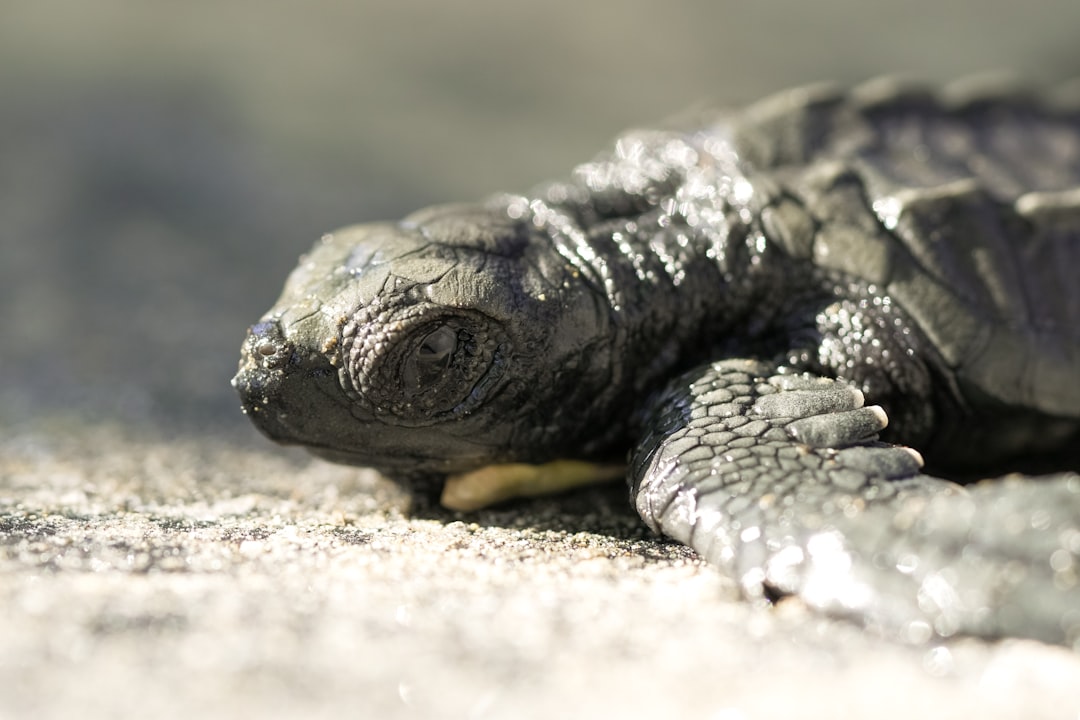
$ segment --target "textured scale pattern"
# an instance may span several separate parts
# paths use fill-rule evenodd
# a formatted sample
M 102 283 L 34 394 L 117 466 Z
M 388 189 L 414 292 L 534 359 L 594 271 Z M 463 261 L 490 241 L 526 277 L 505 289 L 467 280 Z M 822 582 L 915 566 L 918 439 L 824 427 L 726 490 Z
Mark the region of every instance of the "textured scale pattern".
M 753 238 L 758 221 L 766 242 L 778 242 L 787 258 L 809 262 L 803 271 L 775 271 L 773 285 L 796 306 L 778 309 L 789 348 L 772 362 L 730 360 L 703 366 L 675 380 L 653 401 L 632 466 L 633 496 L 643 518 L 655 529 L 691 545 L 738 580 L 749 598 L 796 596 L 821 611 L 850 616 L 906 641 L 963 634 L 1027 636 L 1080 647 L 1080 476 L 1069 474 L 958 486 L 920 473 L 921 460 L 905 449 L 876 442 L 887 416 L 862 405 L 863 395 L 888 407 L 892 439 L 932 444 L 936 453 L 961 467 L 1004 449 L 1072 447 L 1071 467 L 1076 468 L 1080 411 L 1080 221 L 1080 103 L 1076 96 L 1038 97 L 1012 90 L 961 83 L 940 93 L 879 80 L 847 92 L 819 87 L 785 93 L 723 120 L 704 135 L 723 138 L 733 158 L 722 171 L 734 189 L 716 205 L 738 209 Z M 817 298 L 800 283 L 806 275 L 821 276 L 832 297 Z M 770 359 L 745 338 L 728 353 Z M 781 362 L 839 379 L 803 378 Z M 817 308 L 812 322 L 799 308 Z
M 733 126 L 746 160 L 760 171 L 774 170 L 773 179 L 800 198 L 817 225 L 810 244 L 789 249 L 809 255 L 819 267 L 834 268 L 871 282 L 907 309 L 957 373 L 1006 402 L 1032 406 L 1053 413 L 1075 414 L 1080 402 L 1080 383 L 1075 382 L 1080 359 L 1080 291 L 1074 277 L 1080 256 L 1080 106 L 1075 91 L 1042 97 L 1028 91 L 994 84 L 959 83 L 940 92 L 878 80 L 846 92 L 823 88 L 782 95 L 753 107 Z
M 632 461 L 637 509 L 651 527 L 691 546 L 738 581 L 749 599 L 797 595 L 811 607 L 836 615 L 853 617 L 888 635 L 914 642 L 961 633 L 989 636 L 1021 635 L 1064 644 L 1080 643 L 1080 475 L 1066 474 L 1039 479 L 984 483 L 965 488 L 918 473 L 922 461 L 909 450 L 874 442 L 874 435 L 884 425 L 880 409 L 862 407 L 862 394 L 835 380 L 809 377 L 754 361 L 721 361 L 681 378 L 657 402 L 645 436 Z
M 786 257 L 860 281 L 907 312 L 957 378 L 1003 402 L 1073 417 L 1080 406 L 1080 285 L 1074 278 L 1080 259 L 1080 100 L 1064 92 L 1056 98 L 964 82 L 938 93 L 892 81 L 875 81 L 849 91 L 830 86 L 791 91 L 688 131 L 644 131 L 625 134 L 611 156 L 580 166 L 572 184 L 553 186 L 546 198 L 521 199 L 518 214 L 535 213 L 536 221 L 552 226 L 559 251 L 604 289 L 613 308 L 625 312 L 646 312 L 651 304 L 634 296 L 666 294 L 688 304 L 703 292 L 693 278 L 697 261 L 708 259 L 719 272 L 712 284 L 724 287 L 726 314 L 763 314 L 761 289 L 791 281 L 772 263 L 770 244 L 778 243 Z M 619 267 L 625 263 L 635 268 L 636 276 L 620 278 Z

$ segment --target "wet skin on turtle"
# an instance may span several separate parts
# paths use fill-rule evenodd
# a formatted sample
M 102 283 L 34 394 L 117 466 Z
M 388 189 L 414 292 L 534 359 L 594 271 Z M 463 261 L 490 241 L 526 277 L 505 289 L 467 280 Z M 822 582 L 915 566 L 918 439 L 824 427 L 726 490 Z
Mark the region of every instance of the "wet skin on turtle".
M 789 91 L 744 110 L 710 115 L 691 127 L 628 133 L 606 154 L 528 195 L 500 195 L 483 204 L 431 207 L 398 222 L 349 227 L 323 237 L 289 277 L 280 300 L 249 332 L 235 383 L 251 420 L 274 441 L 303 445 L 332 460 L 368 466 L 417 485 L 448 475 L 497 484 L 501 466 L 541 468 L 525 484 L 589 482 L 627 459 L 632 500 L 648 525 L 691 546 L 739 581 L 747 597 L 765 600 L 794 594 L 823 612 L 849 616 L 892 636 L 917 641 L 959 634 L 1026 636 L 1076 646 L 1080 637 L 1080 519 L 1080 464 L 1080 112 L 1078 94 L 1038 95 L 1013 87 L 960 84 L 940 91 L 880 80 L 848 91 L 819 87 Z M 994 473 L 1036 460 L 1057 474 L 961 487 L 922 471 L 923 459 L 935 475 Z

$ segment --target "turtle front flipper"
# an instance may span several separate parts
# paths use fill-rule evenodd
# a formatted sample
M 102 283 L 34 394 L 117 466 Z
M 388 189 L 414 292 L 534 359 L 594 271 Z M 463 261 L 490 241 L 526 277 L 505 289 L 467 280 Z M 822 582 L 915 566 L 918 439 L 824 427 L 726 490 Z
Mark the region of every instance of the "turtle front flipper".
M 765 602 L 794 595 L 816 610 L 857 620 L 888 635 L 913 642 L 961 634 L 988 636 L 1024 636 L 1062 644 L 1080 645 L 1080 477 L 1074 474 L 984 482 L 966 488 L 921 473 L 922 458 L 912 450 L 875 441 L 887 418 L 880 408 L 863 406 L 862 394 L 841 381 L 815 377 L 757 361 L 729 360 L 704 366 L 676 380 L 652 402 L 644 438 L 631 463 L 632 497 L 641 516 L 655 530 L 687 544 L 739 582 L 745 596 Z

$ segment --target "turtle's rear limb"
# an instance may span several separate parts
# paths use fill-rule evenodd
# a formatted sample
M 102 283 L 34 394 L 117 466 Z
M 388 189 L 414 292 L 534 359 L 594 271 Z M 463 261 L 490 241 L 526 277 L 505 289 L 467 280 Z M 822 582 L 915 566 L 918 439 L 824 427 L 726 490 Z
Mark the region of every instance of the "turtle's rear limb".
M 738 581 L 747 597 L 773 600 L 791 594 L 824 613 L 851 617 L 892 636 L 915 642 L 961 634 L 1028 637 L 1073 646 L 1080 644 L 1080 476 L 1070 474 L 989 481 L 964 488 L 920 473 L 921 458 L 909 449 L 877 442 L 874 434 L 886 425 L 881 409 L 862 407 L 862 394 L 839 381 L 784 372 L 780 367 L 752 361 L 725 361 L 703 367 L 674 381 L 654 403 L 647 435 L 632 462 L 632 495 L 639 513 L 652 528 L 689 545 Z

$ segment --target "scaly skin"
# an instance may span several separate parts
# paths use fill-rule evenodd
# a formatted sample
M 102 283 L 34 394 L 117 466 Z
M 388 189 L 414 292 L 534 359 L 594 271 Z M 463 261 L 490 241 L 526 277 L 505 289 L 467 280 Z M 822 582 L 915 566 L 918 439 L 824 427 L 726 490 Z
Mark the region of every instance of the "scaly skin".
M 249 334 L 236 380 L 247 413 L 273 440 L 301 444 L 330 459 L 366 465 L 413 483 L 500 463 L 619 459 L 635 448 L 630 477 L 636 506 L 651 526 L 689 544 L 741 580 L 749 597 L 796 595 L 824 611 L 850 615 L 907 640 L 964 633 L 1025 635 L 1072 644 L 1080 634 L 1077 576 L 1080 563 L 1080 480 L 1062 474 L 1033 489 L 965 492 L 919 473 L 919 455 L 876 442 L 876 437 L 919 447 L 932 469 L 966 474 L 1022 465 L 1032 454 L 1060 470 L 1076 469 L 1080 421 L 1080 292 L 1072 274 L 1080 262 L 1080 127 L 1076 108 L 998 90 L 989 94 L 954 88 L 940 95 L 877 82 L 846 93 L 820 89 L 793 91 L 739 113 L 713 116 L 692 129 L 627 133 L 612 154 L 578 168 L 571 179 L 525 196 L 500 196 L 483 205 L 430 208 L 399 223 L 350 227 L 323 238 L 292 274 L 278 303 Z M 1018 518 L 1059 539 L 1049 544 L 1010 529 Z M 1027 515 L 1008 513 L 1014 496 Z

